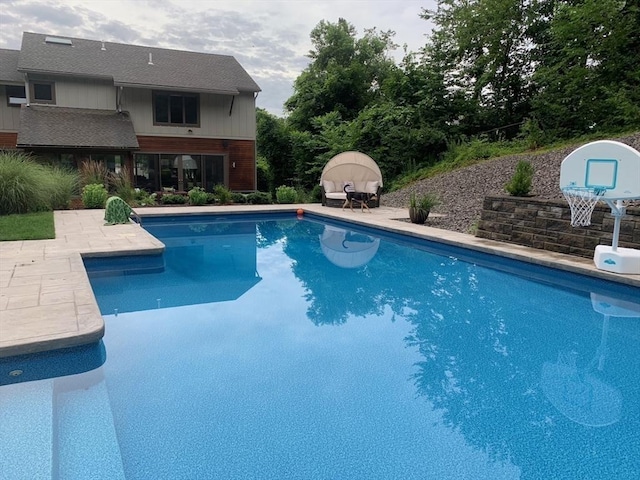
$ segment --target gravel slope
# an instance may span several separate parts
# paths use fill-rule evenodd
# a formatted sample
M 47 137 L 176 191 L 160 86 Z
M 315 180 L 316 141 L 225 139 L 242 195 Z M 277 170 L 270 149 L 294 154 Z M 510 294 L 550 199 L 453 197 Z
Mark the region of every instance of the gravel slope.
M 521 160 L 529 161 L 535 169 L 531 194 L 543 199 L 563 198 L 559 187 L 560 165 L 563 159 L 577 147 L 570 147 L 541 154 L 523 154 L 507 156 L 490 160 L 434 177 L 419 181 L 404 189 L 381 195 L 381 205 L 408 208 L 410 195 L 413 191 L 419 195 L 423 193 L 434 193 L 438 195 L 442 203 L 432 212 L 446 214 L 446 217 L 430 217 L 427 222 L 428 226 L 468 233 L 480 218 L 483 200 L 486 195 L 505 194 L 504 185 L 512 178 L 517 162 Z M 614 139 L 640 150 L 640 132 L 633 135 Z

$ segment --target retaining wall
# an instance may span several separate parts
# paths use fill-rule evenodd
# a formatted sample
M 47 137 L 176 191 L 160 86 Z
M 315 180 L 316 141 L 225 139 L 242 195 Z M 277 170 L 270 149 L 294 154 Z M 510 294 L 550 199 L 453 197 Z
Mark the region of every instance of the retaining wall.
M 476 235 L 478 237 L 518 244 L 545 250 L 590 258 L 594 255 L 595 247 L 600 244 L 611 245 L 613 236 L 614 220 L 610 207 L 601 202 L 595 207 L 589 227 L 571 227 L 571 210 L 565 200 L 546 200 L 533 197 L 487 196 L 484 201 L 481 217 Z M 626 215 L 622 218 L 619 239 L 619 247 L 640 249 L 640 207 L 627 207 Z

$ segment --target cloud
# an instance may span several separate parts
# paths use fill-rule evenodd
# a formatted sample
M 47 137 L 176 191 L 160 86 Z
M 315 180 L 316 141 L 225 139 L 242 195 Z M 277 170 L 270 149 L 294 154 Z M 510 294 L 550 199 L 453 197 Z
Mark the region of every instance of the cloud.
M 56 4 L 37 2 L 13 2 L 8 5 L 16 17 L 29 19 L 29 22 L 36 24 L 70 27 L 79 27 L 83 22 L 83 16 L 77 12 L 74 8 L 64 4 Z M 10 10 L 6 5 L 2 11 Z
M 341 17 L 353 24 L 361 36 L 367 28 L 377 27 L 379 31 L 393 30 L 397 32 L 395 40 L 400 46 L 406 42 L 412 52 L 423 46 L 430 25 L 418 17 L 422 7 L 435 8 L 436 0 L 327 0 L 321 1 L 301 0 L 295 1 L 201 0 L 58 0 L 54 3 L 47 0 L 4 0 L 0 17 L 0 48 L 20 49 L 22 31 L 27 31 L 183 50 L 233 55 L 264 90 L 258 98 L 258 105 L 277 115 L 281 115 L 284 101 L 292 94 L 294 80 L 309 64 L 308 52 L 311 48 L 310 31 L 322 20 L 334 23 Z M 403 52 L 400 48 L 394 56 L 399 61 Z

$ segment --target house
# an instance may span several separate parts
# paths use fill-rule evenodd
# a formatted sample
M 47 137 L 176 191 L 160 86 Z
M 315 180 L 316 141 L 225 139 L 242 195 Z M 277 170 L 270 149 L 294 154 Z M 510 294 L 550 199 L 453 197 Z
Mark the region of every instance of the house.
M 233 56 L 199 53 L 24 32 L 20 51 L 0 49 L 0 149 L 17 149 L 32 153 L 48 162 L 77 168 L 86 160 L 102 161 L 112 171 L 118 172 L 125 166 L 129 167 L 135 186 L 154 191 L 172 187 L 181 192 L 198 185 L 210 191 L 220 183 L 235 191 L 254 191 L 256 187 L 256 125 L 255 100 L 260 88 Z

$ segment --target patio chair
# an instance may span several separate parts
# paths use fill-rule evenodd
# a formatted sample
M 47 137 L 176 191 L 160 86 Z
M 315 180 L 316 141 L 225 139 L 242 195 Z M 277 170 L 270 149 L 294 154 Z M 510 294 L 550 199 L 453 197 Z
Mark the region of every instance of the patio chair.
M 353 151 L 347 151 L 337 155 L 327 162 L 321 174 L 320 183 L 322 194 L 322 205 L 333 207 L 342 207 L 346 199 L 344 188 L 345 184 L 350 183 L 354 186 L 356 192 L 375 193 L 375 197 L 368 203 L 369 207 L 379 207 L 383 181 L 380 169 L 374 160 L 364 153 Z

